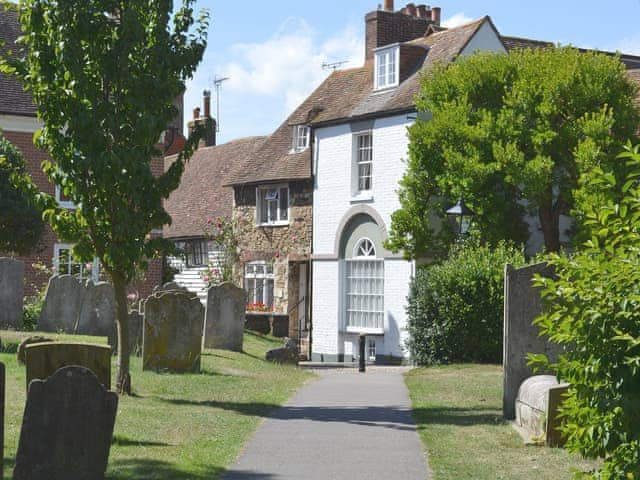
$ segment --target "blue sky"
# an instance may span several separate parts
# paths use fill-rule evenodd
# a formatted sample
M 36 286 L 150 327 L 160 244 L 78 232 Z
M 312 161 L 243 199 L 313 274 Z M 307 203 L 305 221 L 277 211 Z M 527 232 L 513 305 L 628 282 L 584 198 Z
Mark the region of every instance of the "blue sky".
M 322 69 L 322 62 L 348 61 L 350 66 L 362 65 L 364 53 L 364 15 L 384 0 L 271 0 L 218 1 L 199 0 L 197 8 L 209 8 L 212 18 L 209 34 L 209 45 L 195 78 L 188 83 L 185 99 L 185 119 L 189 121 L 193 107 L 200 105 L 203 88 L 212 88 L 214 76 L 230 78 L 221 87 L 219 143 L 246 136 L 267 134 L 273 131 L 293 110 L 330 73 Z M 583 47 L 640 54 L 640 0 L 616 0 L 605 2 L 571 0 L 557 1 L 444 0 L 431 6 L 441 6 L 443 21 L 458 24 L 487 15 L 491 16 L 499 31 L 504 34 L 546 40 Z M 397 10 L 408 2 L 395 1 Z M 215 115 L 215 94 L 212 109 Z

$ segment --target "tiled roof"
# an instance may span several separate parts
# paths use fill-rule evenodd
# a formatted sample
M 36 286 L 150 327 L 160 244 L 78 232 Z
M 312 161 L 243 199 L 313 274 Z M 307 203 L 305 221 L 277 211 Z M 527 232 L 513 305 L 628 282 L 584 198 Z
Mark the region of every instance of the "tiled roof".
M 32 100 L 31 95 L 24 91 L 20 83 L 8 77 L 4 74 L 0 72 L 0 113 L 5 114 L 27 116 L 36 116 L 36 108 Z M 0 44 L 5 44 L 3 48 L 15 53 L 16 49 L 15 41 L 21 34 L 17 11 L 13 8 L 9 7 L 5 9 L 0 5 Z
M 229 176 L 239 169 L 244 168 L 245 160 L 251 157 L 257 146 L 261 144 L 265 137 L 248 137 L 217 146 L 200 148 L 194 154 L 190 161 L 186 164 L 180 185 L 165 203 L 165 208 L 172 218 L 172 224 L 165 227 L 163 233 L 165 238 L 173 238 L 198 237 L 203 236 L 203 228 L 207 218 L 230 217 L 232 212 L 233 198 L 232 188 L 224 186 L 228 181 Z M 167 165 L 171 163 L 173 157 L 168 157 L 165 161 Z

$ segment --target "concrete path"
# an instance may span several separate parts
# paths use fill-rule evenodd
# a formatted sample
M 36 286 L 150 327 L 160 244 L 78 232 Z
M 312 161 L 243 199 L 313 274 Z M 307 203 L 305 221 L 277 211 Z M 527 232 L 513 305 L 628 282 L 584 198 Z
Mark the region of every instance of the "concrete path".
M 361 375 L 354 369 L 317 371 L 320 378 L 303 387 L 289 402 L 267 419 L 247 445 L 244 452 L 223 478 L 227 480 L 375 480 L 428 480 L 427 465 L 422 446 L 410 413 L 410 402 L 402 376 L 403 368 L 373 367 Z

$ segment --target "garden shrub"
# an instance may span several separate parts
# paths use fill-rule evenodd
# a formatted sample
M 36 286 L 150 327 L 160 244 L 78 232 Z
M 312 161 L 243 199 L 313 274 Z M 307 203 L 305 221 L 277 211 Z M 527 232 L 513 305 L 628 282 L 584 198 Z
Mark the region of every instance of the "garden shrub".
M 502 345 L 504 288 L 503 284 L 505 263 L 510 263 L 519 266 L 525 263 L 522 251 L 509 244 L 501 242 L 494 248 L 471 239 L 453 248 L 448 259 L 441 263 L 420 268 L 411 286 L 408 302 L 408 327 L 410 335 L 408 346 L 415 361 L 420 364 L 464 362 L 500 363 L 502 356 Z
M 640 154 L 636 147 L 616 165 L 616 170 L 623 166 L 623 174 L 604 171 L 596 166 L 584 180 L 600 191 L 582 202 L 582 214 L 591 238 L 578 253 L 570 257 L 554 255 L 547 260 L 555 267 L 557 279 L 537 278 L 537 284 L 543 286 L 544 314 L 535 321 L 552 341 L 567 347 L 556 363 L 551 365 L 542 355 L 531 355 L 532 363 L 552 368 L 562 380 L 570 383 L 570 389 L 560 411 L 568 448 L 590 458 L 604 458 L 602 470 L 579 477 L 606 480 L 640 480 L 640 249 Z

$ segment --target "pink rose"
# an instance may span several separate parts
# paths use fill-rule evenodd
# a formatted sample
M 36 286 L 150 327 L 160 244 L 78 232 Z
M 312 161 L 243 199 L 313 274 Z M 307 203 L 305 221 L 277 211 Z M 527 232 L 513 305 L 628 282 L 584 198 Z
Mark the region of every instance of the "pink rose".
M 208 282 L 209 280 L 209 276 L 204 275 L 206 276 L 203 277 L 203 281 Z
M 275 258 L 279 258 L 280 257 L 280 253 L 278 252 L 277 251 L 274 255 Z

